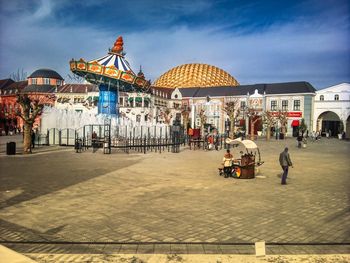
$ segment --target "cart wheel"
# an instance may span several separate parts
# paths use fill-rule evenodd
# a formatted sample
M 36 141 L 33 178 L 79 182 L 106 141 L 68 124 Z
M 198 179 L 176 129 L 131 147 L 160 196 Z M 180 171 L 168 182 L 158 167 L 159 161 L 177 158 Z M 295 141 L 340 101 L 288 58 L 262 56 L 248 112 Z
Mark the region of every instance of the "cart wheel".
M 235 170 L 237 178 L 239 178 L 241 175 L 241 168 L 237 167 L 236 166 Z

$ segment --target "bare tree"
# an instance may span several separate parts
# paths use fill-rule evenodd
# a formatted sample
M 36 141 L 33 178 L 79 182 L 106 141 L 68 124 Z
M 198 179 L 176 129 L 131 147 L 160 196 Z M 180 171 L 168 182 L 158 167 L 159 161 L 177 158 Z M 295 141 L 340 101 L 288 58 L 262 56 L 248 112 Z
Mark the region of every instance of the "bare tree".
M 33 125 L 36 119 L 42 112 L 42 110 L 45 104 L 50 104 L 54 102 L 54 95 L 49 94 L 47 95 L 31 93 L 31 94 L 21 93 L 17 95 L 17 102 L 20 106 L 17 111 L 16 115 L 23 119 L 24 125 L 24 143 L 23 141 L 24 149 L 24 154 L 31 153 L 31 134 L 33 127 Z
M 207 117 L 204 109 L 201 109 L 199 113 L 200 122 L 201 130 L 201 135 L 204 136 L 204 126 L 207 120 Z
M 258 111 L 254 108 L 247 108 L 246 111 L 246 113 L 250 121 L 250 134 L 251 140 L 254 140 L 255 126 L 256 122 L 257 122 L 261 119 L 260 112 Z
M 288 115 L 288 112 L 286 111 L 279 110 L 278 115 L 278 121 L 280 122 L 281 128 L 281 133 L 284 134 L 287 132 Z
M 171 110 L 168 108 L 166 108 L 160 112 L 160 115 L 163 119 L 166 124 L 170 124 L 172 117 Z
M 69 79 L 71 83 L 75 83 L 80 84 L 84 83 L 85 79 L 84 81 L 84 78 L 74 74 L 73 75 L 69 74 L 67 74 L 67 78 Z
M 10 76 L 11 79 L 17 82 L 19 81 L 23 81 L 27 79 L 27 72 L 24 72 L 23 67 L 20 71 L 20 69 L 17 69 L 17 72 L 13 72 Z
M 234 99 L 234 100 L 227 102 L 224 107 L 223 111 L 228 115 L 230 122 L 230 130 L 229 137 L 232 138 L 234 137 L 235 127 L 235 121 L 238 116 L 240 112 L 239 108 L 237 106 L 239 101 L 238 99 Z
M 276 122 L 276 118 L 271 111 L 264 111 L 262 115 L 262 120 L 263 122 L 266 126 L 266 140 L 269 140 L 271 136 L 271 127 L 273 127 L 274 126 Z
M 187 132 L 189 119 L 189 115 L 191 111 L 190 107 L 186 105 L 182 105 L 181 109 L 181 113 L 183 120 L 184 130 L 186 134 Z

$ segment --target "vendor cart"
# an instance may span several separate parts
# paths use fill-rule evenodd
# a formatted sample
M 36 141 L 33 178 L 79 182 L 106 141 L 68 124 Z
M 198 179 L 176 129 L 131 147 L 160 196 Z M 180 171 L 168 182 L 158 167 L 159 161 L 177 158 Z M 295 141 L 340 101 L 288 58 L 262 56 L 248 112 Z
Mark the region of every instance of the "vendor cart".
M 226 144 L 232 145 L 233 147 L 237 147 L 240 145 L 244 146 L 246 152 L 241 151 L 241 159 L 235 159 L 233 163 L 232 172 L 233 177 L 244 179 L 250 179 L 255 178 L 255 167 L 263 164 L 258 146 L 253 141 L 249 140 L 242 140 L 242 138 L 238 138 L 233 140 L 229 138 L 226 139 Z

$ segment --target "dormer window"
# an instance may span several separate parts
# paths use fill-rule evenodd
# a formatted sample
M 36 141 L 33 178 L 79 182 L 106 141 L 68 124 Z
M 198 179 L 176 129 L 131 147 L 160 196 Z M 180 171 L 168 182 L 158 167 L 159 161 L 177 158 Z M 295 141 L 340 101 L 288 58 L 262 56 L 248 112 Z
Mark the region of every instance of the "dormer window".
M 43 84 L 46 85 L 50 85 L 50 79 L 48 78 L 43 78 Z
M 339 100 L 339 95 L 337 94 L 334 96 L 334 100 L 337 101 Z
M 320 95 L 320 101 L 324 101 L 324 95 Z

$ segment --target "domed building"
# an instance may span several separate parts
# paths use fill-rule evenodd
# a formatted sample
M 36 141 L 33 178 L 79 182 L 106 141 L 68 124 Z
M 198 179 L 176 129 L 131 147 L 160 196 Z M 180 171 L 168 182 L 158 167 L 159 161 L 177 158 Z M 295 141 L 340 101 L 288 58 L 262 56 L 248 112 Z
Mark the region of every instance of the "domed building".
M 23 119 L 16 114 L 20 110 L 20 106 L 17 101 L 17 95 L 20 93 L 25 93 L 34 95 L 41 103 L 50 106 L 54 106 L 55 100 L 53 95 L 64 85 L 64 80 L 60 74 L 53 70 L 49 69 L 38 69 L 31 74 L 26 80 L 20 81 L 6 81 L 10 84 L 5 87 L 2 87 L 0 91 L 0 133 L 5 130 L 5 134 L 22 130 L 24 124 Z M 40 116 L 35 119 L 34 128 L 40 126 Z
M 172 122 L 177 121 L 183 122 L 183 113 L 185 108 L 189 114 L 189 125 L 193 128 L 199 128 L 203 126 L 206 128 L 216 128 L 220 134 L 230 131 L 230 121 L 228 116 L 225 111 L 225 107 L 228 102 L 234 101 L 237 114 L 235 121 L 235 131 L 240 130 L 250 134 L 252 118 L 247 117 L 247 109 L 254 109 L 258 117 L 256 122 L 254 118 L 254 134 L 265 129 L 262 123 L 261 114 L 265 111 L 271 111 L 275 116 L 279 116 L 279 111 L 286 112 L 288 119 L 286 126 L 281 129 L 280 125 L 276 125 L 275 129 L 280 130 L 289 136 L 295 135 L 298 129 L 299 124 L 303 118 L 305 122 L 310 128 L 312 125 L 312 107 L 315 94 L 315 89 L 307 82 L 303 81 L 295 82 L 245 85 L 241 85 L 235 78 L 225 71 L 217 67 L 211 65 L 196 63 L 177 66 L 167 71 L 154 81 L 152 88 L 152 93 L 154 97 L 153 104 L 155 108 L 154 116 L 159 116 L 166 107 L 171 109 Z M 205 123 L 201 123 L 204 114 Z
M 35 71 L 27 78 L 28 82 L 28 86 L 24 89 L 24 92 L 38 92 L 47 93 L 54 92 L 56 87 L 62 86 L 64 84 L 64 80 L 61 76 L 60 74 L 53 70 L 49 69 L 39 69 Z
M 184 64 L 173 68 L 168 71 L 159 77 L 153 84 L 154 87 L 173 88 L 183 88 L 204 87 L 235 86 L 239 85 L 238 81 L 227 72 L 217 67 L 207 64 L 194 63 L 190 64 Z

